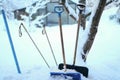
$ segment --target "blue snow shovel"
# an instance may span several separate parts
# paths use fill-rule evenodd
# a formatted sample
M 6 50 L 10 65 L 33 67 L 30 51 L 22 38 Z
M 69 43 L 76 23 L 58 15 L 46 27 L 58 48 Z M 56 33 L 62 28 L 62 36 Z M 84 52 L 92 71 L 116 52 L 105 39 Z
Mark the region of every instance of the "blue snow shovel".
M 66 79 L 72 78 L 70 79 L 75 80 L 81 80 L 81 76 L 80 73 L 76 72 L 71 72 L 67 71 L 67 68 L 65 56 L 64 46 L 63 37 L 62 26 L 61 15 L 64 10 L 63 6 L 61 5 L 57 5 L 59 6 L 55 6 L 54 11 L 58 14 L 59 20 L 60 36 L 61 38 L 62 54 L 63 58 L 63 61 L 64 65 L 63 63 L 64 69 L 64 71 L 63 72 L 59 71 L 55 72 L 50 72 L 50 76 L 54 76 L 52 77 L 57 76 L 61 76 L 65 78 Z
M 7 32 L 10 44 L 13 54 L 15 62 L 17 69 L 18 73 L 22 73 L 21 72 L 17 58 L 14 47 L 13 43 L 9 29 L 6 17 L 4 10 L 1 10 L 3 17 L 5 25 Z

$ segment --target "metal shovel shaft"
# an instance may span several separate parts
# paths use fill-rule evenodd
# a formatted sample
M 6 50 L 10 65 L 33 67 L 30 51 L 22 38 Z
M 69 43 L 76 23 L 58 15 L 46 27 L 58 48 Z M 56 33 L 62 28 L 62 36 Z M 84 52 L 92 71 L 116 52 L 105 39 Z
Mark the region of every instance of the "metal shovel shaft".
M 54 60 L 56 64 L 56 66 L 58 66 L 56 58 L 51 44 L 46 30 L 44 25 L 44 31 L 49 45 L 53 56 Z

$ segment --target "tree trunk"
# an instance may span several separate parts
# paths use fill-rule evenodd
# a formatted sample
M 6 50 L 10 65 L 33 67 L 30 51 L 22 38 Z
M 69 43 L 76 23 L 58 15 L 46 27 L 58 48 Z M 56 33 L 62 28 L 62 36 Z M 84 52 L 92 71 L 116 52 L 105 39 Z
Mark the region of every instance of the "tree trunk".
M 88 34 L 88 38 L 83 47 L 83 51 L 82 56 L 83 60 L 86 61 L 86 58 L 88 53 L 91 48 L 95 38 L 95 36 L 97 32 L 99 22 L 103 11 L 107 0 L 100 0 L 99 4 L 94 17 L 93 18 L 91 26 L 89 36 Z

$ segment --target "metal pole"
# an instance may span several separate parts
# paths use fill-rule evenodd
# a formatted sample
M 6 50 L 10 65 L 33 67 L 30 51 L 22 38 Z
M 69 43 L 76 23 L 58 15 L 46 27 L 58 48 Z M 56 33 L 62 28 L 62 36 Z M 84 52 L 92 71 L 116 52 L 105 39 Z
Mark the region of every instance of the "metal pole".
M 17 58 L 16 54 L 13 43 L 9 29 L 7 21 L 4 10 L 2 10 L 2 13 L 5 25 L 7 32 L 10 44 L 13 54 L 15 62 L 17 69 L 18 73 L 22 73 L 21 72 Z
M 43 34 L 45 34 L 49 45 L 53 56 L 54 60 L 56 64 L 56 66 L 58 66 L 56 58 L 54 52 L 52 48 L 52 46 L 49 39 L 47 32 L 45 28 L 45 26 L 42 28 L 44 28 L 43 32 L 44 30 Z
M 30 39 L 33 43 L 36 48 L 43 59 L 48 67 L 49 69 L 50 67 L 48 63 L 41 52 L 34 40 L 33 40 L 31 36 L 23 24 L 24 23 L 21 23 L 19 28 L 20 32 L 19 30 L 20 34 L 20 37 L 22 35 L 21 30 L 21 26 L 22 26 L 28 35 Z

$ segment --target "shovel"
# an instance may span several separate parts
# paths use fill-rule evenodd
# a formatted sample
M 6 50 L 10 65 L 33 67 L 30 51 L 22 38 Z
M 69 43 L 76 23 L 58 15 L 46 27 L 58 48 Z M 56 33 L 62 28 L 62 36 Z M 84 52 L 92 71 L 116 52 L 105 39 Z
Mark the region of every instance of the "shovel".
M 82 76 L 88 77 L 88 68 L 86 67 L 81 66 L 77 66 L 75 65 L 76 59 L 77 50 L 78 42 L 79 34 L 80 26 L 81 18 L 81 14 L 85 6 L 82 4 L 81 4 L 77 5 L 77 6 L 80 11 L 78 12 L 80 12 L 79 16 L 78 25 L 76 39 L 75 47 L 74 56 L 73 65 L 69 65 L 69 64 L 64 65 L 63 63 L 59 64 L 58 68 L 61 70 L 65 68 L 64 67 L 65 65 L 67 69 L 73 69 L 78 72 L 82 74 L 84 75 Z M 83 8 L 83 6 L 84 6 L 84 7 Z
M 62 52 L 63 60 L 63 64 L 61 66 L 63 70 L 64 68 L 64 71 L 63 72 L 59 71 L 55 72 L 50 72 L 50 75 L 53 76 L 62 76 L 66 79 L 68 79 L 69 76 L 70 78 L 71 76 L 72 80 L 81 80 L 81 76 L 80 73 L 76 72 L 71 72 L 67 71 L 68 64 L 67 66 L 65 56 L 64 45 L 63 38 L 62 25 L 61 17 L 61 13 L 64 11 L 63 6 L 59 5 L 60 6 L 55 6 L 54 10 L 57 14 L 58 12 L 59 22 L 60 34 L 61 40 Z M 60 68 L 58 69 L 62 70 Z M 60 65 L 58 66 L 60 67 Z

